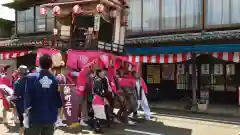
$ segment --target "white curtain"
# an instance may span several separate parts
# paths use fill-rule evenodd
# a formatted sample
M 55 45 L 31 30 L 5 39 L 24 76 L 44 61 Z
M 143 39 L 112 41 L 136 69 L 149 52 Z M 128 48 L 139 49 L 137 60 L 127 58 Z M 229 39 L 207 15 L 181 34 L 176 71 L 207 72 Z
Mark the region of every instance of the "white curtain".
M 225 24 L 240 23 L 240 4 L 240 0 L 207 0 L 207 14 L 206 21 L 207 25 L 218 25 Z
M 150 31 L 159 30 L 160 28 L 159 23 L 160 25 L 160 18 L 159 20 L 160 14 L 160 0 L 143 0 L 143 29 L 145 31 Z
M 231 23 L 240 23 L 240 0 L 231 0 Z
M 202 9 L 202 5 L 201 0 L 181 0 L 181 28 L 189 28 L 196 27 L 200 26 L 200 22 L 202 22 L 200 20 L 202 12 L 201 13 Z
M 201 0 L 162 0 L 162 13 L 161 11 L 162 17 L 161 29 L 173 29 L 186 28 L 190 28 L 198 26 L 200 26 L 200 17 L 202 12 L 201 11 L 202 7 Z
M 162 11 L 161 9 L 162 13 L 162 21 L 161 25 L 162 24 L 161 28 L 164 29 L 171 29 L 180 28 L 180 0 L 162 0 Z
M 141 6 L 142 8 L 142 4 L 141 0 L 129 0 L 129 4 L 130 12 L 128 18 L 129 16 L 128 21 L 128 29 L 132 31 L 141 31 L 142 19 L 141 10 L 142 10 Z

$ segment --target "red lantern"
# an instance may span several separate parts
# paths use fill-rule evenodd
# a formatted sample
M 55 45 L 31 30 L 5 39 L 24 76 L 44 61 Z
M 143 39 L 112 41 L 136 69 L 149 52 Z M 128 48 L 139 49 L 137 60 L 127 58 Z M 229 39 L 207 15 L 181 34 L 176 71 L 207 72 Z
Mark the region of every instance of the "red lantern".
M 78 5 L 75 5 L 73 8 L 73 13 L 75 14 L 79 14 L 83 13 L 83 12 L 82 8 Z
M 47 9 L 43 8 L 40 8 L 40 14 L 42 14 L 46 15 L 47 13 Z
M 98 13 L 102 13 L 104 10 L 104 5 L 100 4 L 99 3 L 96 7 L 96 9 Z
M 53 6 L 53 14 L 58 15 L 60 14 L 60 7 L 59 6 L 55 6 L 54 8 Z

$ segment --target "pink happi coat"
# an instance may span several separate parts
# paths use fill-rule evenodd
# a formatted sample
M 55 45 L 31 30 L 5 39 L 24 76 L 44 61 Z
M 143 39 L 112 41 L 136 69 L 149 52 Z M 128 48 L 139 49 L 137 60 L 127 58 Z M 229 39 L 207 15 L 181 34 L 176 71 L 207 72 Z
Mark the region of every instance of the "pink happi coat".
M 141 86 L 146 94 L 148 93 L 148 88 L 144 80 L 143 79 L 142 77 L 141 79 Z
M 132 77 L 122 77 L 124 78 L 120 78 L 119 77 L 118 82 L 121 87 L 135 87 L 135 84 L 136 80 Z
M 5 85 L 9 87 L 9 88 L 13 88 L 12 84 L 10 79 L 5 75 L 2 75 L 0 78 L 0 85 Z M 10 103 L 7 101 L 5 93 L 3 90 L 0 90 L 0 99 L 2 99 L 2 101 L 4 109 L 9 109 L 10 107 Z M 13 94 L 13 89 L 12 90 L 11 94 L 12 92 Z

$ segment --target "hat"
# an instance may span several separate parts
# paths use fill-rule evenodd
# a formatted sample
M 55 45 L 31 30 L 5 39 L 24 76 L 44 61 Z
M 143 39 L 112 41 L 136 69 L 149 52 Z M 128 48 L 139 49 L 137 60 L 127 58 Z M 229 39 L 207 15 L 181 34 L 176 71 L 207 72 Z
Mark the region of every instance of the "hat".
M 20 64 L 19 69 L 27 69 L 29 68 L 25 65 L 21 65 Z

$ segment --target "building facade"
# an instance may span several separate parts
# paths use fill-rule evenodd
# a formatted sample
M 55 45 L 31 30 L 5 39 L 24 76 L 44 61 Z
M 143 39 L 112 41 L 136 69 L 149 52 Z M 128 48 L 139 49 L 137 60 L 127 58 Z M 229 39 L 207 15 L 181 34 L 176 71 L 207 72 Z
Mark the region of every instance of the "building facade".
M 6 7 L 4 7 L 0 5 L 0 12 L 5 14 L 1 14 L 0 16 L 0 67 L 3 67 L 7 65 L 12 65 L 12 66 L 8 71 L 10 76 L 10 71 L 16 67 L 16 62 L 9 59 L 7 60 L 3 58 L 4 51 L 5 47 L 3 47 L 3 44 L 1 44 L 6 42 L 6 40 L 9 40 L 14 32 L 14 22 L 13 17 L 14 19 L 14 11 Z M 7 14 L 8 16 L 8 17 L 6 16 Z
M 186 96 L 193 98 L 195 102 L 204 95 L 209 97 L 210 104 L 229 104 L 238 105 L 238 91 L 240 72 L 239 68 L 240 34 L 240 19 L 239 13 L 240 1 L 236 0 L 129 0 L 130 11 L 127 36 L 125 42 L 125 47 L 131 61 L 138 62 L 142 62 L 142 76 L 147 80 L 150 91 L 149 97 L 153 100 L 171 100 L 179 101 Z
M 40 1 L 34 1 L 34 0 L 30 2 L 26 0 L 17 0 L 19 1 L 14 1 L 10 3 L 2 4 L 5 6 L 10 8 L 15 9 L 15 23 L 14 30 L 15 32 L 11 35 L 11 39 L 7 40 L 2 43 L 3 48 L 4 46 L 4 51 L 3 53 L 4 59 L 9 59 L 14 60 L 16 61 L 16 65 L 19 66 L 20 64 L 24 64 L 28 66 L 32 66 L 35 65 L 35 61 L 36 55 L 35 50 L 39 47 L 41 47 L 47 44 L 51 41 L 53 28 L 53 17 L 52 12 L 45 14 L 44 15 L 40 13 L 40 5 L 49 1 L 46 1 L 48 0 L 39 2 Z M 5 56 L 7 55 L 8 57 Z
M 37 48 L 44 47 L 58 49 L 65 53 L 69 49 L 92 50 L 96 50 L 100 49 L 105 51 L 116 52 L 123 51 L 124 37 L 127 17 L 128 9 L 127 2 L 124 0 L 97 1 L 93 0 L 88 1 L 62 0 L 52 0 L 54 1 L 45 0 L 39 1 L 35 0 L 31 1 L 25 0 L 18 0 L 11 3 L 4 4 L 4 6 L 15 9 L 16 11 L 15 33 L 10 40 L 3 45 L 7 51 L 14 48 L 14 51 L 3 53 L 9 57 L 6 58 L 10 59 L 15 58 L 15 54 L 16 50 L 22 56 L 17 58 L 17 65 L 22 64 L 29 66 L 35 65 L 36 54 L 35 51 Z

